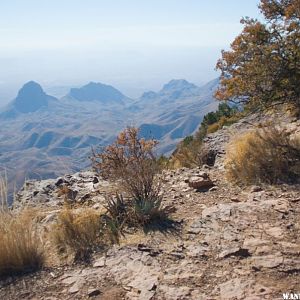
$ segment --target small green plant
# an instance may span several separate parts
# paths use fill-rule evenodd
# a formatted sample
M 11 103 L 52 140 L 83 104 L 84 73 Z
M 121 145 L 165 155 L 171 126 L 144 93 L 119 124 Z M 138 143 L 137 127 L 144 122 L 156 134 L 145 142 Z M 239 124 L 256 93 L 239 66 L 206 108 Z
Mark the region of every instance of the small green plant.
M 128 215 L 128 205 L 124 200 L 123 196 L 119 194 L 116 194 L 116 197 L 109 197 L 105 200 L 107 201 L 106 207 L 108 215 L 112 218 L 113 222 L 113 223 L 117 228 L 121 229 L 126 222 Z
M 159 222 L 165 220 L 167 216 L 166 211 L 161 206 L 162 198 L 157 195 L 152 199 L 135 199 L 133 203 L 133 205 L 135 217 L 137 224 L 143 227 L 153 223 Z
M 241 118 L 243 114 L 234 106 L 230 106 L 226 103 L 223 103 L 219 104 L 218 109 L 216 112 L 211 112 L 205 115 L 198 131 L 195 136 L 198 139 L 202 141 L 206 136 L 207 134 L 215 132 L 220 129 L 224 126 L 228 126 L 231 125 L 236 122 Z
M 161 155 L 158 159 L 157 161 L 158 165 L 161 170 L 166 169 L 170 168 L 169 167 L 169 158 L 163 155 Z
M 150 228 L 157 228 L 161 230 L 168 229 L 175 224 L 169 217 L 173 210 L 173 207 L 162 207 L 162 196 L 156 195 L 152 198 L 142 199 L 138 199 L 130 198 L 125 201 L 121 195 L 116 195 L 116 197 L 107 199 L 107 216 L 106 220 L 107 224 L 113 228 L 118 232 L 124 233 L 123 232 L 124 227 L 131 228 L 142 228 L 145 232 Z

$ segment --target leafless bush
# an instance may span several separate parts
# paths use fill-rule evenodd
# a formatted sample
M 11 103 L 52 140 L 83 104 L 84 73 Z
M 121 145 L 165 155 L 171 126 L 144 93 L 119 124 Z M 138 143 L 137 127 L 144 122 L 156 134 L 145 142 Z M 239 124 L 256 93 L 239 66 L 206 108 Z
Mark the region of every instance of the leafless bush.
M 139 132 L 137 128 L 131 127 L 127 127 L 124 131 L 120 133 L 116 141 L 111 145 L 105 148 L 103 152 L 99 153 L 94 153 L 92 157 L 92 161 L 94 169 L 99 172 L 103 178 L 113 180 L 120 180 L 121 185 L 130 196 L 136 199 L 143 199 L 152 198 L 159 188 L 159 185 L 155 178 L 159 171 L 159 166 L 153 152 L 154 147 L 158 144 L 153 140 L 146 141 L 138 136 Z

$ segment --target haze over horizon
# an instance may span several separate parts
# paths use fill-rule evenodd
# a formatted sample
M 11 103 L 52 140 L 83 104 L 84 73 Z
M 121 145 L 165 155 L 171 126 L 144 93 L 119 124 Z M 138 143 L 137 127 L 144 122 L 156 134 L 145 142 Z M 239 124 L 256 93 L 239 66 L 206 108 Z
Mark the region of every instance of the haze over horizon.
M 0 3 L 0 60 L 1 64 L 0 77 L 0 107 L 16 96 L 17 91 L 26 81 L 35 80 L 51 91 L 57 90 L 61 87 L 79 86 L 91 81 L 101 82 L 113 85 L 130 97 L 139 97 L 145 90 L 157 90 L 166 82 L 173 78 L 183 78 L 200 85 L 218 76 L 214 68 L 221 50 L 229 47 L 230 43 L 241 30 L 240 18 L 244 16 L 259 17 L 257 10 L 258 0 L 250 0 L 243 2 L 236 0 L 190 1 L 154 0 L 150 2 L 134 0 L 127 1 L 65 0 L 40 1 L 36 0 L 13 0 Z

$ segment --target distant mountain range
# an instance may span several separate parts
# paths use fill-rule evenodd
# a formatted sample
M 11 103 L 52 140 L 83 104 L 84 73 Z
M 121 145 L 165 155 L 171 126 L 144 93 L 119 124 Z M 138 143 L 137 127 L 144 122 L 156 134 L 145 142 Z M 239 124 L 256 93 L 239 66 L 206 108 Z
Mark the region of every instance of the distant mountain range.
M 177 143 L 187 135 L 193 134 L 197 129 L 204 115 L 209 112 L 216 110 L 218 104 L 212 96 L 218 85 L 218 79 L 212 81 L 201 88 L 183 79 L 181 80 L 172 80 L 168 83 L 158 92 L 149 91 L 145 93 L 138 99 L 131 99 L 113 87 L 100 83 L 91 82 L 80 88 L 71 88 L 67 95 L 59 99 L 46 94 L 38 83 L 31 81 L 27 83 L 21 88 L 16 97 L 10 104 L 0 111 L 0 170 L 6 169 L 10 180 L 19 185 L 27 178 L 47 178 L 56 177 L 69 172 L 74 172 L 88 167 L 90 163 L 88 158 L 91 152 L 91 147 L 105 146 L 112 141 L 120 130 L 129 125 L 139 126 L 142 137 L 159 139 L 158 153 L 169 154 L 175 149 Z

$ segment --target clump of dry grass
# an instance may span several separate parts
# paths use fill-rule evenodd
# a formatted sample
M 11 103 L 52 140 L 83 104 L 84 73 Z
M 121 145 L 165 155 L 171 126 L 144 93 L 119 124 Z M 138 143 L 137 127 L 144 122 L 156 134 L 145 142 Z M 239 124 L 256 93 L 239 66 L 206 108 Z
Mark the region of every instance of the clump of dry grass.
M 120 133 L 117 139 L 113 144 L 106 147 L 102 152 L 93 154 L 92 158 L 93 167 L 103 178 L 113 180 L 118 180 L 125 191 L 135 199 L 142 199 L 151 198 L 153 194 L 156 194 L 160 184 L 155 179 L 155 177 L 160 171 L 159 165 L 153 151 L 157 143 L 155 140 L 144 140 L 143 138 L 139 138 L 139 129 L 132 127 L 128 127 Z
M 282 126 L 276 126 L 271 124 L 247 133 L 232 142 L 227 152 L 226 168 L 227 172 L 227 177 L 233 182 L 241 184 L 257 184 L 261 183 L 274 184 L 283 182 L 288 183 L 293 183 L 298 181 L 300 177 L 300 137 L 295 135 Z
M 100 217 L 99 213 L 92 209 L 84 209 L 77 211 L 70 209 L 65 209 L 58 215 L 58 222 L 53 227 L 53 236 L 55 244 L 60 252 L 71 252 L 74 256 L 74 261 L 84 261 L 88 260 L 93 251 L 105 249 L 106 245 L 114 241 L 113 233 L 111 231 L 105 219 Z
M 18 214 L 14 214 L 6 210 L 1 210 L 0 215 L 0 276 L 10 276 L 34 271 L 42 267 L 44 262 L 44 258 L 42 244 L 36 229 L 34 217 L 34 213 L 30 210 L 25 210 Z
M 1 176 L 0 174 L 0 210 L 3 211 L 7 209 L 8 205 L 8 185 L 7 176 L 5 172 L 4 176 Z

